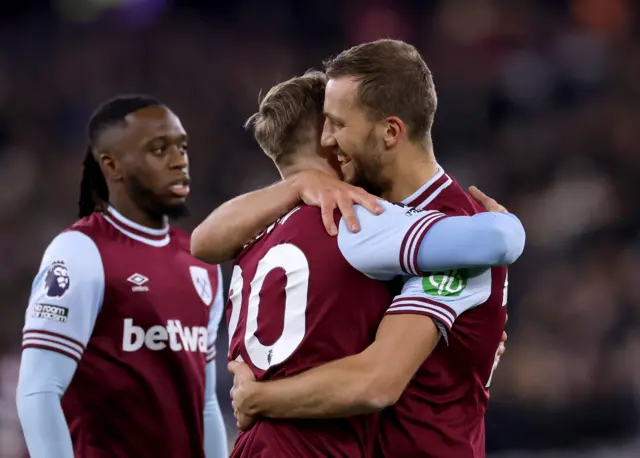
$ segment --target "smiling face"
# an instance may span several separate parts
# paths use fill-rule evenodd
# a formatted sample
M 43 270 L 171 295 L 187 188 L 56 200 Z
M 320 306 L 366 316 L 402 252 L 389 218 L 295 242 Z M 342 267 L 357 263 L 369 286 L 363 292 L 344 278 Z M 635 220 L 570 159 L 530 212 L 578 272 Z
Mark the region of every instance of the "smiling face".
M 187 144 L 187 135 L 178 117 L 167 108 L 160 105 L 141 109 L 127 116 L 126 122 L 109 128 L 101 135 L 98 148 L 102 164 L 108 178 L 121 183 L 132 200 L 142 208 L 154 214 L 177 216 L 184 214 L 186 210 L 185 202 L 189 192 L 189 178 Z
M 386 122 L 373 122 L 357 102 L 357 91 L 360 83 L 355 79 L 350 77 L 342 77 L 334 79 L 330 79 L 326 87 L 324 105 L 325 122 L 321 140 L 323 147 L 332 148 L 338 157 L 345 180 L 355 185 L 360 186 L 375 194 L 381 194 L 389 187 L 389 183 L 384 177 L 383 171 L 389 160 L 389 152 L 385 140 Z
M 322 140 L 324 146 L 332 146 L 341 159 L 345 175 L 351 180 L 377 193 L 392 190 L 391 176 L 395 181 L 404 179 L 396 173 L 404 157 L 414 157 L 413 152 L 432 154 L 430 146 L 430 131 L 437 105 L 437 100 L 433 80 L 426 64 L 415 47 L 397 40 L 382 39 L 352 47 L 325 61 L 326 74 L 329 79 L 326 90 L 324 110 L 327 117 Z

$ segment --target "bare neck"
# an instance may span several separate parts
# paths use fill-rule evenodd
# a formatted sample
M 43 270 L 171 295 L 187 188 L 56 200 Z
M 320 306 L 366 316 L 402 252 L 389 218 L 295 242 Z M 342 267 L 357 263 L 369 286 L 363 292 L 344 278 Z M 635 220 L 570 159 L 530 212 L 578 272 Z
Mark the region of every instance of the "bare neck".
M 388 170 L 387 177 L 391 184 L 390 189 L 385 193 L 383 197 L 392 202 L 400 202 L 413 194 L 419 189 L 437 173 L 438 167 L 433 151 L 429 142 L 428 146 L 417 146 L 412 144 L 406 145 L 403 149 L 398 151 L 394 158 L 394 162 L 388 166 Z
M 285 179 L 289 178 L 298 173 L 311 170 L 319 171 L 333 176 L 337 176 L 336 172 L 330 165 L 327 160 L 316 155 L 302 156 L 302 155 L 293 162 L 285 166 L 276 164 L 280 173 L 282 178 Z
M 109 188 L 109 204 L 123 216 L 128 219 L 136 223 L 151 229 L 163 229 L 167 224 L 167 218 L 162 215 L 155 216 L 141 208 L 124 192 L 118 192 L 119 190 Z

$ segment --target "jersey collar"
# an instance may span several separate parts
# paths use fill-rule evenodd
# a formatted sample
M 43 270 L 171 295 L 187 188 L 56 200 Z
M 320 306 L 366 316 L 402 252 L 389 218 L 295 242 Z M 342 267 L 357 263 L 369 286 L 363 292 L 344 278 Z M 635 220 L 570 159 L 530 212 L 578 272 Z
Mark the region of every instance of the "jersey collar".
M 442 167 L 438 165 L 438 169 L 435 175 L 414 193 L 401 202 L 409 207 L 424 208 L 427 206 L 445 189 L 452 183 L 452 179 L 447 175 Z
M 166 220 L 164 227 L 160 229 L 152 229 L 139 224 L 127 218 L 117 211 L 113 206 L 109 206 L 107 211 L 103 215 L 105 219 L 109 223 L 120 232 L 130 238 L 145 244 L 156 247 L 162 247 L 168 245 L 170 241 L 169 226 Z

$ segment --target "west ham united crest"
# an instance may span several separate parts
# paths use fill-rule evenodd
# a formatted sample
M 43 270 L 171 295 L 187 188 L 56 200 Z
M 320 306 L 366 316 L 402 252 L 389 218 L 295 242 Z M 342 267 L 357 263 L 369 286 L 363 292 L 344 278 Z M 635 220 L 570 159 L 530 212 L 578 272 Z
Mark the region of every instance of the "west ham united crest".
M 190 272 L 193 283 L 196 290 L 198 294 L 204 303 L 208 306 L 212 305 L 213 298 L 213 294 L 212 287 L 209 276 L 208 271 L 204 268 L 197 266 L 190 266 Z

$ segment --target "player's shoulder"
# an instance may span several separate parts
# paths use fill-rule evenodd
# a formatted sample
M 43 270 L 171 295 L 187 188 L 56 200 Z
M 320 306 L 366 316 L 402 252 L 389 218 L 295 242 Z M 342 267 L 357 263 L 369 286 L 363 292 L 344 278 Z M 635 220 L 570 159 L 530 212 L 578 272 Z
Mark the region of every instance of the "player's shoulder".
M 92 238 L 96 237 L 107 232 L 108 232 L 109 225 L 101 212 L 95 212 L 90 215 L 82 218 L 78 220 L 70 226 L 65 229 L 65 231 L 74 231 L 83 233 Z
M 320 232 L 325 232 L 322 221 L 321 210 L 317 207 L 301 204 L 279 218 L 257 237 L 256 239 L 269 235 L 274 234 L 286 237 L 296 236 L 297 237 L 305 237 L 312 236 Z
M 86 280 L 105 277 L 101 254 L 92 238 L 80 231 L 68 229 L 55 236 L 45 250 L 42 259 L 37 279 L 45 285 L 48 297 L 62 297 L 70 286 L 70 278 Z
M 316 207 L 301 204 L 279 218 L 246 245 L 238 256 L 237 261 L 253 254 L 263 254 L 263 251 L 273 246 L 285 243 L 293 243 L 306 251 L 322 250 L 330 245 L 337 246 L 335 238 L 328 235 L 323 224 L 320 209 Z
M 191 235 L 187 232 L 179 228 L 170 225 L 169 232 L 170 238 L 175 242 L 177 247 L 181 250 L 190 252 L 190 243 Z
M 285 239 L 306 240 L 312 240 L 320 244 L 327 243 L 335 243 L 335 238 L 327 234 L 322 218 L 321 209 L 317 207 L 301 204 L 280 218 L 271 226 L 267 230 L 279 235 L 279 238 Z M 334 218 L 340 218 L 340 214 L 338 210 L 334 210 Z
M 453 177 L 450 177 L 451 182 L 438 193 L 436 197 L 424 208 L 430 210 L 437 210 L 450 216 L 469 216 L 486 211 L 483 207 L 479 204 L 466 192 L 462 188 Z
M 80 256 L 86 252 L 86 256 L 90 256 L 97 251 L 97 245 L 90 235 L 71 226 L 56 235 L 50 242 L 45 251 L 45 255 L 52 254 L 72 256 L 76 255 Z

